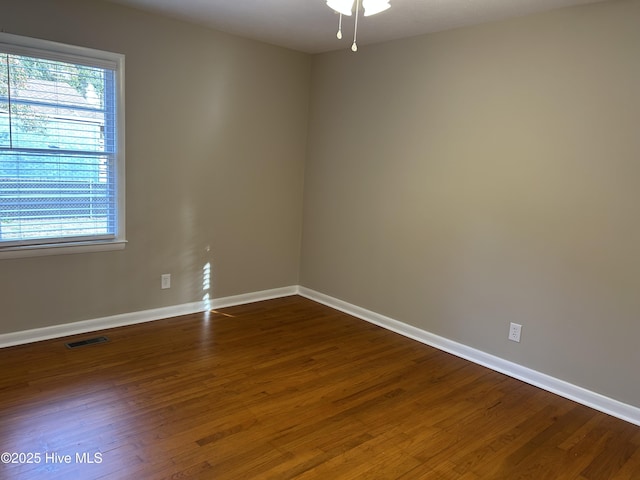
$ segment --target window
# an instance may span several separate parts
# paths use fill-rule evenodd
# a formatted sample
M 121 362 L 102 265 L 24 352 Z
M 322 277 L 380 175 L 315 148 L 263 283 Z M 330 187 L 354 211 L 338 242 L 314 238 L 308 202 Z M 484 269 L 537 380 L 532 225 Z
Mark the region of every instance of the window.
M 0 33 L 0 258 L 8 257 L 116 249 L 124 247 L 124 59 L 121 55 Z

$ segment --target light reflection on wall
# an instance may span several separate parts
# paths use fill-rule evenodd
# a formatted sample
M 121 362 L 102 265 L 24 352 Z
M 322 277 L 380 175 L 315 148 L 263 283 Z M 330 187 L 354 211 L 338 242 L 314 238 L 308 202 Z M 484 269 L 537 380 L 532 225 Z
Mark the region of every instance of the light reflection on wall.
M 208 261 L 203 267 L 203 282 L 202 280 L 203 299 L 202 297 L 204 309 L 207 312 L 211 310 L 210 287 L 211 289 L 211 265 Z

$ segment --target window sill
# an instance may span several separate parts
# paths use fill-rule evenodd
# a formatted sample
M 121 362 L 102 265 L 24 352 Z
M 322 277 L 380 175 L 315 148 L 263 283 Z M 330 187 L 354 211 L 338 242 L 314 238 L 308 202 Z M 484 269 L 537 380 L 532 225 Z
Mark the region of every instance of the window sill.
M 0 249 L 0 260 L 4 259 L 21 258 L 41 256 L 58 255 L 101 252 L 108 251 L 123 250 L 126 244 L 126 240 L 114 240 L 116 241 L 102 242 L 70 243 L 53 244 L 32 246 L 11 247 Z

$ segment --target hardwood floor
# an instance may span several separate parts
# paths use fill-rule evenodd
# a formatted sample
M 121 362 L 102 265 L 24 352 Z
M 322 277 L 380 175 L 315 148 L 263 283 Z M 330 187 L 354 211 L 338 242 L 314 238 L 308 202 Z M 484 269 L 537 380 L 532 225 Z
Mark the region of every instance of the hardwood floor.
M 0 350 L 0 452 L 18 453 L 11 460 L 33 462 L 0 464 L 0 478 L 13 479 L 275 479 L 510 479 L 541 479 L 622 480 L 640 479 L 640 428 L 299 297 L 295 296 L 221 310 L 100 332 L 110 342 L 68 350 L 64 338 Z

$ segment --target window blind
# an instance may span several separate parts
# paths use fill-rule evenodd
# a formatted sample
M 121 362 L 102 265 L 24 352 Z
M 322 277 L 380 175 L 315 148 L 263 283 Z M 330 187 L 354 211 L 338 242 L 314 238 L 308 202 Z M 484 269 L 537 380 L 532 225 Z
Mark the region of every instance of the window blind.
M 25 55 L 0 50 L 0 247 L 76 242 L 113 239 L 118 235 L 116 111 L 115 70 L 83 59 L 77 62 L 48 58 L 44 55 Z

